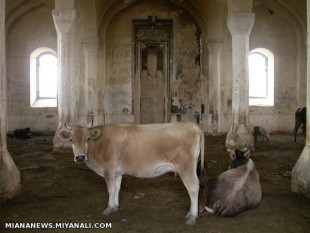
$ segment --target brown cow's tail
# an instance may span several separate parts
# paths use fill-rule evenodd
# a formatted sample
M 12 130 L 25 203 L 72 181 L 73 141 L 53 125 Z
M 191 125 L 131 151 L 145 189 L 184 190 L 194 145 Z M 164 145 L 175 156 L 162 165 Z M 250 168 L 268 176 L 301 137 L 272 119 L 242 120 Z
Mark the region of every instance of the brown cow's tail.
M 198 179 L 199 177 L 199 192 L 198 199 L 199 199 L 198 203 L 198 207 L 200 214 L 204 210 L 207 204 L 207 187 L 206 182 L 207 180 L 206 169 L 204 166 L 204 162 L 205 156 L 204 158 L 205 141 L 204 134 L 202 130 L 200 133 L 200 173 Z
M 204 166 L 204 161 L 205 157 L 204 154 L 205 144 L 205 140 L 203 131 L 201 131 L 200 136 L 200 163 L 201 161 L 200 167 L 201 165 L 200 169 L 199 182 L 201 188 L 203 188 L 205 183 L 206 174 L 206 170 Z

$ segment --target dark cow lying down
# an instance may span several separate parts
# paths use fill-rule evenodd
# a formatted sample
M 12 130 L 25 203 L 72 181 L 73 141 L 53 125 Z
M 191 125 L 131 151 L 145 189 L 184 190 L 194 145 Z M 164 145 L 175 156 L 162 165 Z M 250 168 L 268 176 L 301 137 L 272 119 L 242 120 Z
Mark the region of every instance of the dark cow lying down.
M 247 157 L 244 157 L 243 153 L 236 151 L 232 157 L 231 169 L 223 173 L 216 178 L 209 180 L 200 197 L 199 204 L 200 212 L 207 201 L 206 211 L 221 216 L 234 216 L 246 210 L 256 208 L 260 203 L 262 195 L 261 186 L 259 180 L 259 175 L 252 160 Z
M 198 202 L 199 182 L 196 173 L 197 161 L 200 153 L 201 159 L 201 170 L 203 170 L 204 158 L 204 135 L 200 128 L 196 123 L 186 123 L 154 124 L 144 125 L 105 125 L 88 128 L 84 126 L 77 126 L 71 129 L 67 128 L 59 131 L 59 137 L 65 140 L 71 140 L 73 149 L 75 162 L 85 162 L 87 166 L 101 176 L 105 178 L 109 194 L 109 200 L 108 205 L 103 214 L 107 215 L 117 210 L 119 205 L 119 192 L 121 185 L 122 175 L 129 175 L 144 178 L 156 177 L 168 172 L 177 172 L 188 191 L 191 202 L 190 210 L 187 215 L 187 224 L 194 224 L 198 214 Z
M 14 138 L 21 139 L 27 139 L 32 138 L 32 136 L 31 132 L 30 127 L 26 127 L 28 128 L 20 129 L 15 129 L 13 136 Z

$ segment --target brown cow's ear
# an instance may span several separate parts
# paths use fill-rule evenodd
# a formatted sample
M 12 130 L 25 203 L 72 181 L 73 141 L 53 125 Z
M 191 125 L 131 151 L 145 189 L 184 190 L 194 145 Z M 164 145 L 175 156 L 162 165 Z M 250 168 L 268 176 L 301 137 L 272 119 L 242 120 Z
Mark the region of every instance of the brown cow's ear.
M 100 129 L 94 128 L 89 130 L 90 132 L 90 138 L 94 140 L 100 138 L 98 137 L 102 134 L 101 133 Z
M 67 130 L 63 129 L 65 130 L 60 130 L 58 133 L 59 138 L 64 141 L 68 140 L 71 136 L 71 132 Z

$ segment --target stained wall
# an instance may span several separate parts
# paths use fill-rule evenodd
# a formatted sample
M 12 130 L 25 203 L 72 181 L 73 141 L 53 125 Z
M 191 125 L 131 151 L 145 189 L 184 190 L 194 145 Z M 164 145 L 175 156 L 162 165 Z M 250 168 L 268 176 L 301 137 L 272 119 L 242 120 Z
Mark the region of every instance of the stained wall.
M 119 121 L 131 122 L 135 121 L 133 100 L 135 99 L 134 93 L 135 87 L 134 78 L 137 75 L 134 70 L 134 46 L 132 24 L 132 19 L 146 19 L 150 16 L 157 16 L 158 19 L 173 19 L 173 25 L 172 51 L 171 55 L 170 80 L 166 83 L 169 87 L 166 103 L 168 104 L 168 122 L 173 114 L 178 114 L 181 121 L 190 120 L 195 120 L 200 113 L 201 103 L 200 78 L 199 37 L 197 38 L 198 29 L 192 16 L 185 11 L 173 4 L 168 2 L 153 1 L 140 1 L 119 12 L 113 18 L 108 25 L 105 34 L 104 25 L 100 30 L 100 39 L 105 42 L 105 48 L 103 45 L 99 51 L 99 59 L 98 64 L 106 63 L 106 70 L 101 69 L 105 66 L 99 65 L 99 79 L 105 79 L 106 85 L 106 100 L 104 105 L 106 117 L 108 122 L 121 122 Z
M 221 132 L 226 132 L 231 124 L 232 87 L 231 44 L 231 37 L 226 26 L 227 8 L 217 14 L 208 6 L 217 7 L 218 1 L 208 1 L 214 4 L 203 4 L 199 1 L 192 4 L 208 21 L 207 28 L 192 11 L 188 11 L 176 5 L 170 1 L 136 1 L 126 8 L 117 10 L 111 18 L 100 18 L 97 14 L 96 19 L 101 19 L 98 30 L 100 42 L 98 57 L 98 89 L 99 115 L 103 115 L 106 123 L 115 122 L 123 123 L 135 122 L 135 80 L 136 74 L 133 67 L 134 62 L 132 24 L 132 19 L 145 19 L 149 16 L 173 20 L 173 29 L 171 65 L 171 70 L 169 84 L 169 97 L 167 101 L 168 121 L 179 120 L 184 121 L 188 120 L 197 121 L 203 105 L 207 115 L 211 101 L 208 97 L 208 53 L 207 49 L 208 40 L 202 36 L 198 42 L 199 32 L 203 29 L 210 38 L 219 41 L 222 45 L 220 57 L 220 109 Z M 291 131 L 294 123 L 294 113 L 297 107 L 304 106 L 306 97 L 306 76 L 305 72 L 306 60 L 305 54 L 306 49 L 304 24 L 305 24 L 305 1 L 300 1 L 293 4 L 289 1 L 274 1 L 269 7 L 275 12 L 271 15 L 261 1 L 257 0 L 254 4 L 255 22 L 250 37 L 250 50 L 261 47 L 267 48 L 275 54 L 275 103 L 273 107 L 250 107 L 249 117 L 251 126 L 260 125 L 271 131 Z M 56 129 L 57 119 L 57 108 L 30 108 L 29 57 L 32 51 L 39 47 L 48 47 L 57 51 L 57 37 L 52 16 L 52 8 L 43 5 L 22 15 L 10 27 L 7 37 L 8 110 L 9 130 L 30 126 L 34 130 L 52 131 Z M 81 42 L 79 57 L 79 70 L 76 75 L 78 110 L 79 117 L 83 117 L 88 104 L 85 93 L 85 56 Z M 78 31 L 87 24 L 79 22 Z M 102 12 L 96 8 L 96 12 Z
M 21 16 L 9 29 L 7 37 L 7 67 L 8 89 L 8 130 L 12 131 L 17 128 L 31 127 L 32 131 L 55 131 L 57 123 L 57 108 L 30 108 L 30 54 L 36 49 L 40 47 L 47 47 L 57 51 L 57 37 L 52 16 L 52 9 L 46 6 L 41 6 Z

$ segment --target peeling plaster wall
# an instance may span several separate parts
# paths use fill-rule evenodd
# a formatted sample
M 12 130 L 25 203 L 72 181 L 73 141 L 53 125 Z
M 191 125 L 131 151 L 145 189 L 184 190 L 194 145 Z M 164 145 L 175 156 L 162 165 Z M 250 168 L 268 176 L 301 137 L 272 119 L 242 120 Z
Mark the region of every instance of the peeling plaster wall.
M 270 131 L 292 131 L 294 126 L 294 115 L 296 108 L 302 106 L 298 106 L 298 93 L 299 73 L 301 76 L 301 80 L 305 79 L 302 69 L 304 69 L 306 62 L 303 58 L 300 61 L 300 66 L 298 66 L 299 55 L 298 50 L 298 43 L 304 43 L 298 39 L 296 32 L 289 18 L 285 17 L 279 9 L 272 9 L 276 12 L 274 14 L 270 14 L 262 5 L 253 9 L 255 16 L 255 22 L 250 37 L 250 51 L 256 48 L 268 48 L 274 55 L 274 107 L 258 107 L 250 106 L 250 122 L 252 126 L 257 125 L 263 126 Z M 304 95 L 303 99 L 306 99 L 306 95 Z M 304 90 L 299 90 L 304 93 Z
M 57 52 L 57 37 L 52 16 L 52 9 L 45 7 L 40 7 L 22 16 L 18 21 L 14 23 L 7 36 L 7 65 L 8 87 L 8 130 L 12 131 L 17 128 L 31 127 L 32 131 L 55 131 L 57 123 L 57 108 L 30 108 L 30 54 L 36 49 L 40 47 L 48 47 Z
M 223 47 L 221 51 L 221 77 L 222 77 L 220 85 L 221 87 L 221 100 L 220 104 L 221 106 L 221 110 L 222 110 L 220 114 L 222 115 L 220 118 L 222 122 L 221 123 L 221 131 L 224 132 L 228 132 L 232 122 L 232 61 L 232 39 L 230 34 L 228 30 L 228 28 L 226 28 L 224 39 Z
M 99 31 L 100 44 L 98 56 L 98 75 L 99 115 L 105 115 L 105 123 L 114 122 L 120 123 L 134 122 L 134 77 L 133 66 L 134 62 L 132 32 L 132 19 L 145 19 L 149 16 L 156 16 L 160 19 L 173 19 L 173 35 L 171 73 L 169 85 L 170 98 L 168 120 L 196 121 L 202 109 L 200 105 L 204 104 L 204 110 L 208 112 L 210 99 L 201 100 L 201 96 L 207 96 L 207 88 L 201 88 L 202 84 L 208 86 L 208 60 L 206 46 L 203 46 L 202 54 L 199 53 L 200 47 L 198 37 L 199 31 L 193 18 L 189 13 L 169 1 L 151 0 L 142 0 L 134 3 L 128 7 L 120 10 L 110 21 L 103 22 Z M 291 131 L 294 124 L 294 113 L 299 103 L 305 103 L 306 95 L 306 74 L 305 70 L 306 62 L 306 53 L 304 41 L 297 34 L 304 34 L 292 21 L 296 15 L 287 13 L 282 10 L 277 9 L 276 4 L 270 5 L 275 14 L 270 15 L 265 7 L 258 1 L 253 10 L 255 14 L 255 22 L 250 37 L 250 50 L 260 47 L 267 48 L 275 54 L 275 107 L 250 107 L 250 126 L 261 125 L 269 131 Z M 12 26 L 7 36 L 8 98 L 8 112 L 9 130 L 30 126 L 34 130 L 51 131 L 55 130 L 57 122 L 57 108 L 30 108 L 29 58 L 30 53 L 38 47 L 49 47 L 57 51 L 57 38 L 52 17 L 51 9 L 42 6 L 20 17 Z M 224 19 L 224 34 L 219 33 L 219 41 L 223 42 L 220 61 L 221 89 L 220 115 L 222 132 L 227 132 L 231 124 L 231 107 L 232 103 L 231 90 L 232 85 L 231 44 L 231 38 Z M 76 45 L 79 55 L 79 67 L 76 76 L 78 80 L 76 83 L 79 121 L 84 122 L 86 118 L 87 100 L 84 60 L 85 55 L 82 45 Z M 302 16 L 295 23 L 305 19 L 305 12 L 301 6 L 305 1 L 296 3 L 298 12 Z M 208 20 L 219 20 L 210 15 Z M 213 34 L 217 35 L 216 28 L 212 28 Z M 225 20 L 227 15 L 227 6 L 224 13 Z M 201 78 L 205 78 L 205 83 L 201 83 Z M 201 66 L 205 68 L 201 74 Z M 293 4 L 286 0 L 288 5 Z M 202 42 L 207 43 L 203 38 Z M 282 2 L 278 0 L 272 2 Z M 202 60 L 203 64 L 198 64 Z
M 177 78 L 171 86 L 173 99 L 172 106 L 172 113 L 178 113 L 182 115 L 181 118 L 182 121 L 198 121 L 201 109 L 201 93 L 200 66 L 200 62 L 199 39 L 197 41 L 197 27 L 193 24 L 186 24 L 176 35 L 175 37 L 177 69 Z
M 250 36 L 249 51 L 258 48 L 266 48 L 274 53 L 274 107 L 267 107 L 249 106 L 249 114 L 250 128 L 253 129 L 253 126 L 258 125 L 265 127 L 268 131 L 278 131 L 291 132 L 294 127 L 294 114 L 297 107 L 302 107 L 298 105 L 298 95 L 302 97 L 301 104 L 306 98 L 305 85 L 300 85 L 301 89 L 298 88 L 299 82 L 306 83 L 305 70 L 306 63 L 305 54 L 305 50 L 302 50 L 300 55 L 298 45 L 304 46 L 304 41 L 297 36 L 297 32 L 301 34 L 292 24 L 292 19 L 287 17 L 278 8 L 273 8 L 274 14 L 269 14 L 266 8 L 259 5 L 252 10 L 255 15 L 255 21 Z M 221 51 L 221 75 L 223 80 L 221 80 L 221 87 L 222 131 L 227 132 L 232 122 L 231 113 L 232 95 L 231 97 L 232 77 L 231 55 L 232 53 L 231 36 L 227 29 L 224 39 L 223 47 Z
M 199 38 L 197 41 L 197 30 L 196 25 L 192 17 L 186 12 L 182 10 L 170 2 L 153 0 L 151 1 L 140 1 L 119 12 L 118 14 L 114 16 L 107 28 L 106 36 L 101 28 L 99 37 L 106 42 L 106 49 L 101 45 L 98 55 L 99 79 L 104 79 L 102 72 L 106 74 L 105 81 L 107 85 L 104 107 L 107 118 L 107 122 L 130 122 L 134 121 L 133 111 L 134 85 L 133 63 L 134 63 L 132 31 L 132 19 L 147 19 L 147 17 L 153 15 L 160 19 L 173 19 L 172 67 L 169 67 L 172 71 L 170 78 L 170 94 L 172 106 L 168 106 L 168 112 L 178 113 L 183 121 L 191 120 L 196 121 L 199 116 L 201 105 L 200 80 L 200 75 Z M 101 65 L 106 60 L 106 72 Z

